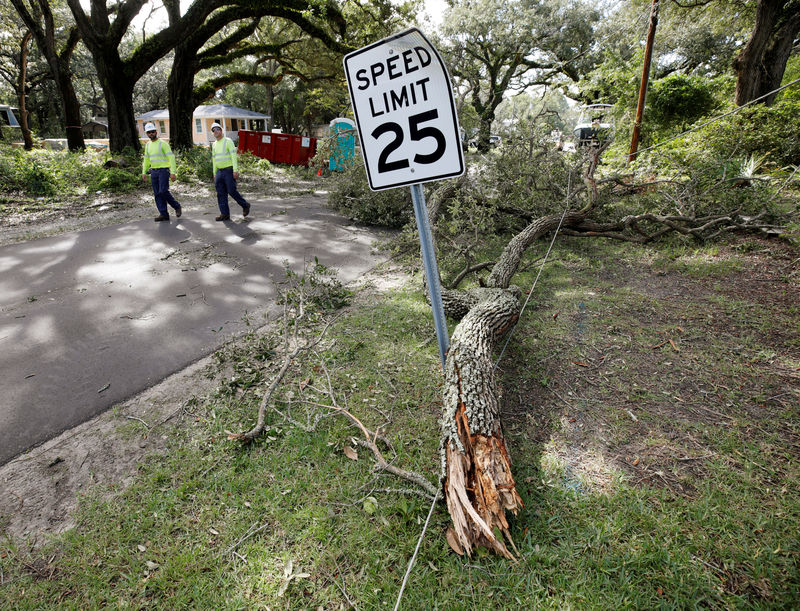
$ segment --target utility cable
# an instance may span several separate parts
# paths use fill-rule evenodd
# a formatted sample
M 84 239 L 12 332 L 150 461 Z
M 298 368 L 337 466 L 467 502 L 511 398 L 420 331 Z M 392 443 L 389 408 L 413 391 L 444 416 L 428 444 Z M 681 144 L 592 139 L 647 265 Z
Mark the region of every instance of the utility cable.
M 568 177 L 568 184 L 566 194 L 566 204 L 556 229 L 538 272 L 536 277 L 520 311 L 518 319 L 521 319 L 531 297 L 551 251 L 564 219 L 569 209 L 569 196 L 571 189 L 571 183 L 572 169 L 569 170 Z M 517 325 L 514 325 L 509 333 L 499 356 L 492 371 L 496 370 L 513 335 Z
M 679 134 L 651 146 L 638 150 L 636 154 L 637 156 L 643 152 L 657 148 L 667 143 L 707 126 L 723 118 L 739 112 L 745 108 L 769 96 L 800 82 L 800 78 L 786 84 L 740 106 L 733 110 L 718 116 L 700 125 L 691 128 Z
M 398 611 L 407 581 L 424 537 L 435 506 L 438 501 L 441 490 L 438 490 L 429 509 L 428 515 L 419 538 L 415 549 L 404 576 L 403 580 L 394 609 L 394 611 Z

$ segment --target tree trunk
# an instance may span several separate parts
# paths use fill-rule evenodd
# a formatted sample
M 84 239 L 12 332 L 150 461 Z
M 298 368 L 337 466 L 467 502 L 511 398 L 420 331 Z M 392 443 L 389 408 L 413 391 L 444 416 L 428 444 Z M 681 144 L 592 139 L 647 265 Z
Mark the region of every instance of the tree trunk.
M 189 149 L 194 145 L 193 136 L 193 113 L 197 104 L 194 98 L 194 76 L 197 71 L 197 56 L 195 47 L 187 48 L 186 44 L 179 44 L 175 49 L 172 68 L 168 81 L 170 128 L 170 136 L 173 149 Z
M 495 342 L 513 326 L 519 315 L 519 301 L 514 292 L 500 289 L 479 289 L 473 292 L 476 303 L 457 326 L 453 334 L 446 361 L 444 402 L 442 424 L 442 451 L 445 498 L 453 523 L 455 538 L 468 556 L 477 544 L 487 547 L 508 558 L 514 558 L 504 542 L 495 535 L 495 528 L 501 532 L 514 549 L 505 512 L 517 514 L 523 503 L 516 489 L 500 423 L 498 394 L 492 357 Z
M 123 152 L 126 148 L 130 148 L 138 152 L 141 147 L 140 137 L 135 124 L 133 102 L 133 91 L 132 84 L 125 83 L 123 78 L 118 82 L 106 82 L 101 76 L 105 98 L 108 106 L 109 144 L 110 151 L 117 153 Z
M 275 96 L 274 91 L 274 87 L 271 85 L 265 85 L 266 94 L 266 98 L 265 103 L 267 112 L 266 113 L 269 117 L 266 121 L 266 131 L 271 132 L 274 126 L 274 100 Z
M 70 71 L 62 67 L 57 74 L 57 83 L 61 94 L 66 126 L 66 135 L 68 147 L 70 151 L 80 151 L 85 150 L 85 146 L 82 129 L 82 121 L 79 102 L 73 85 Z
M 138 152 L 141 147 L 140 136 L 136 128 L 133 101 L 133 89 L 137 79 L 130 75 L 114 49 L 109 53 L 100 54 L 101 50 L 94 51 L 94 61 L 107 105 L 109 137 L 110 142 L 109 146 L 110 152 L 121 153 L 128 147 Z
M 27 73 L 29 49 L 29 45 L 33 35 L 29 29 L 24 35 L 20 45 L 19 66 L 19 71 L 17 83 L 20 117 L 20 126 L 23 138 L 24 145 L 24 149 L 30 151 L 33 147 L 33 141 L 31 131 L 29 125 L 29 114 L 27 108 Z
M 61 53 L 57 49 L 55 34 L 56 30 L 54 18 L 48 2 L 41 0 L 34 5 L 35 9 L 33 14 L 21 0 L 10 0 L 22 20 L 33 34 L 40 51 L 45 58 L 59 92 L 61 105 L 66 124 L 66 137 L 69 150 L 78 151 L 85 149 L 82 131 L 82 122 L 80 112 L 80 105 L 74 89 L 70 67 L 71 56 L 80 38 L 75 30 L 69 31 Z
M 485 546 L 508 558 L 515 558 L 504 541 L 496 536 L 495 530 L 501 532 L 513 550 L 506 511 L 517 514 L 523 503 L 516 489 L 500 423 L 500 405 L 492 353 L 496 342 L 515 325 L 519 315 L 519 289 L 509 284 L 527 248 L 535 241 L 558 227 L 580 223 L 585 217 L 584 212 L 570 212 L 563 216 L 555 215 L 536 219 L 509 242 L 487 280 L 489 287 L 462 291 L 442 290 L 443 304 L 448 316 L 461 320 L 454 330 L 446 360 L 441 455 L 445 497 L 452 520 L 453 538 L 468 556 L 475 546 Z
M 735 59 L 733 64 L 737 77 L 735 103 L 740 106 L 767 94 L 780 86 L 791 51 L 794 39 L 800 29 L 800 4 L 791 0 L 758 0 L 755 23 L 749 41 Z M 775 100 L 775 93 L 762 100 L 764 104 L 769 105 Z

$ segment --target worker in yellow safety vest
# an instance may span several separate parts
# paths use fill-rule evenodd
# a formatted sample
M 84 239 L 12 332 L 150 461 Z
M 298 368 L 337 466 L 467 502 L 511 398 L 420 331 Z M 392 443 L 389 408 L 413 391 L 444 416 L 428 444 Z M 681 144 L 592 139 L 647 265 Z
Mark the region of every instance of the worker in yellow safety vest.
M 242 207 L 244 217 L 248 217 L 250 210 L 250 205 L 238 191 L 236 185 L 238 177 L 238 162 L 236 146 L 230 138 L 225 137 L 221 125 L 215 122 L 211 125 L 211 130 L 216 139 L 212 146 L 212 162 L 215 186 L 217 193 L 220 215 L 215 218 L 216 221 L 225 221 L 230 220 L 230 212 L 228 202 L 228 194 Z
M 151 122 L 147 122 L 144 127 L 146 133 L 150 140 L 145 144 L 142 171 L 142 179 L 146 180 L 149 169 L 150 178 L 156 205 L 159 215 L 153 219 L 157 222 L 169 220 L 168 203 L 175 211 L 175 216 L 180 217 L 182 213 L 181 203 L 177 202 L 169 190 L 169 180 L 175 180 L 176 164 L 175 157 L 168 142 L 159 140 L 155 125 Z

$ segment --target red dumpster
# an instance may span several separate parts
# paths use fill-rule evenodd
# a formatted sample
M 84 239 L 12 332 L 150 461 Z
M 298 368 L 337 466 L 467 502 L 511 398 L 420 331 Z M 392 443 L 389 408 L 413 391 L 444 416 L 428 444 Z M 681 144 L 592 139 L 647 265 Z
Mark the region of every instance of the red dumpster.
M 275 146 L 273 162 L 291 164 L 292 144 L 293 135 L 289 134 L 276 133 L 278 134 L 273 134 Z
M 311 158 L 315 154 L 316 148 L 316 138 L 293 135 L 291 149 L 291 159 L 290 163 L 294 165 L 302 165 L 307 167 Z
M 257 137 L 255 132 L 248 130 L 239 130 L 238 135 L 239 139 L 237 148 L 239 152 L 249 152 L 257 156 Z
M 274 134 L 263 132 L 255 132 L 257 140 L 257 156 L 266 159 L 270 161 L 274 161 Z
M 311 137 L 280 133 L 245 130 L 239 130 L 238 152 L 243 152 L 247 151 L 258 157 L 263 158 L 275 163 L 281 163 L 308 166 L 310 159 L 316 154 L 316 139 Z

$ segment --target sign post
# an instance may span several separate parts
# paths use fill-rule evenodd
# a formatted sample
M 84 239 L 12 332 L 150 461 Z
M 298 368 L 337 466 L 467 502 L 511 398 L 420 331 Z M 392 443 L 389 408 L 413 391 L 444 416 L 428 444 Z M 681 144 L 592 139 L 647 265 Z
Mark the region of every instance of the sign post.
M 417 28 L 412 28 L 345 55 L 344 67 L 370 189 L 376 191 L 410 185 L 443 369 L 449 342 L 442 301 L 438 267 L 421 183 L 461 176 L 465 168 L 451 83 L 444 63 L 434 47 Z

